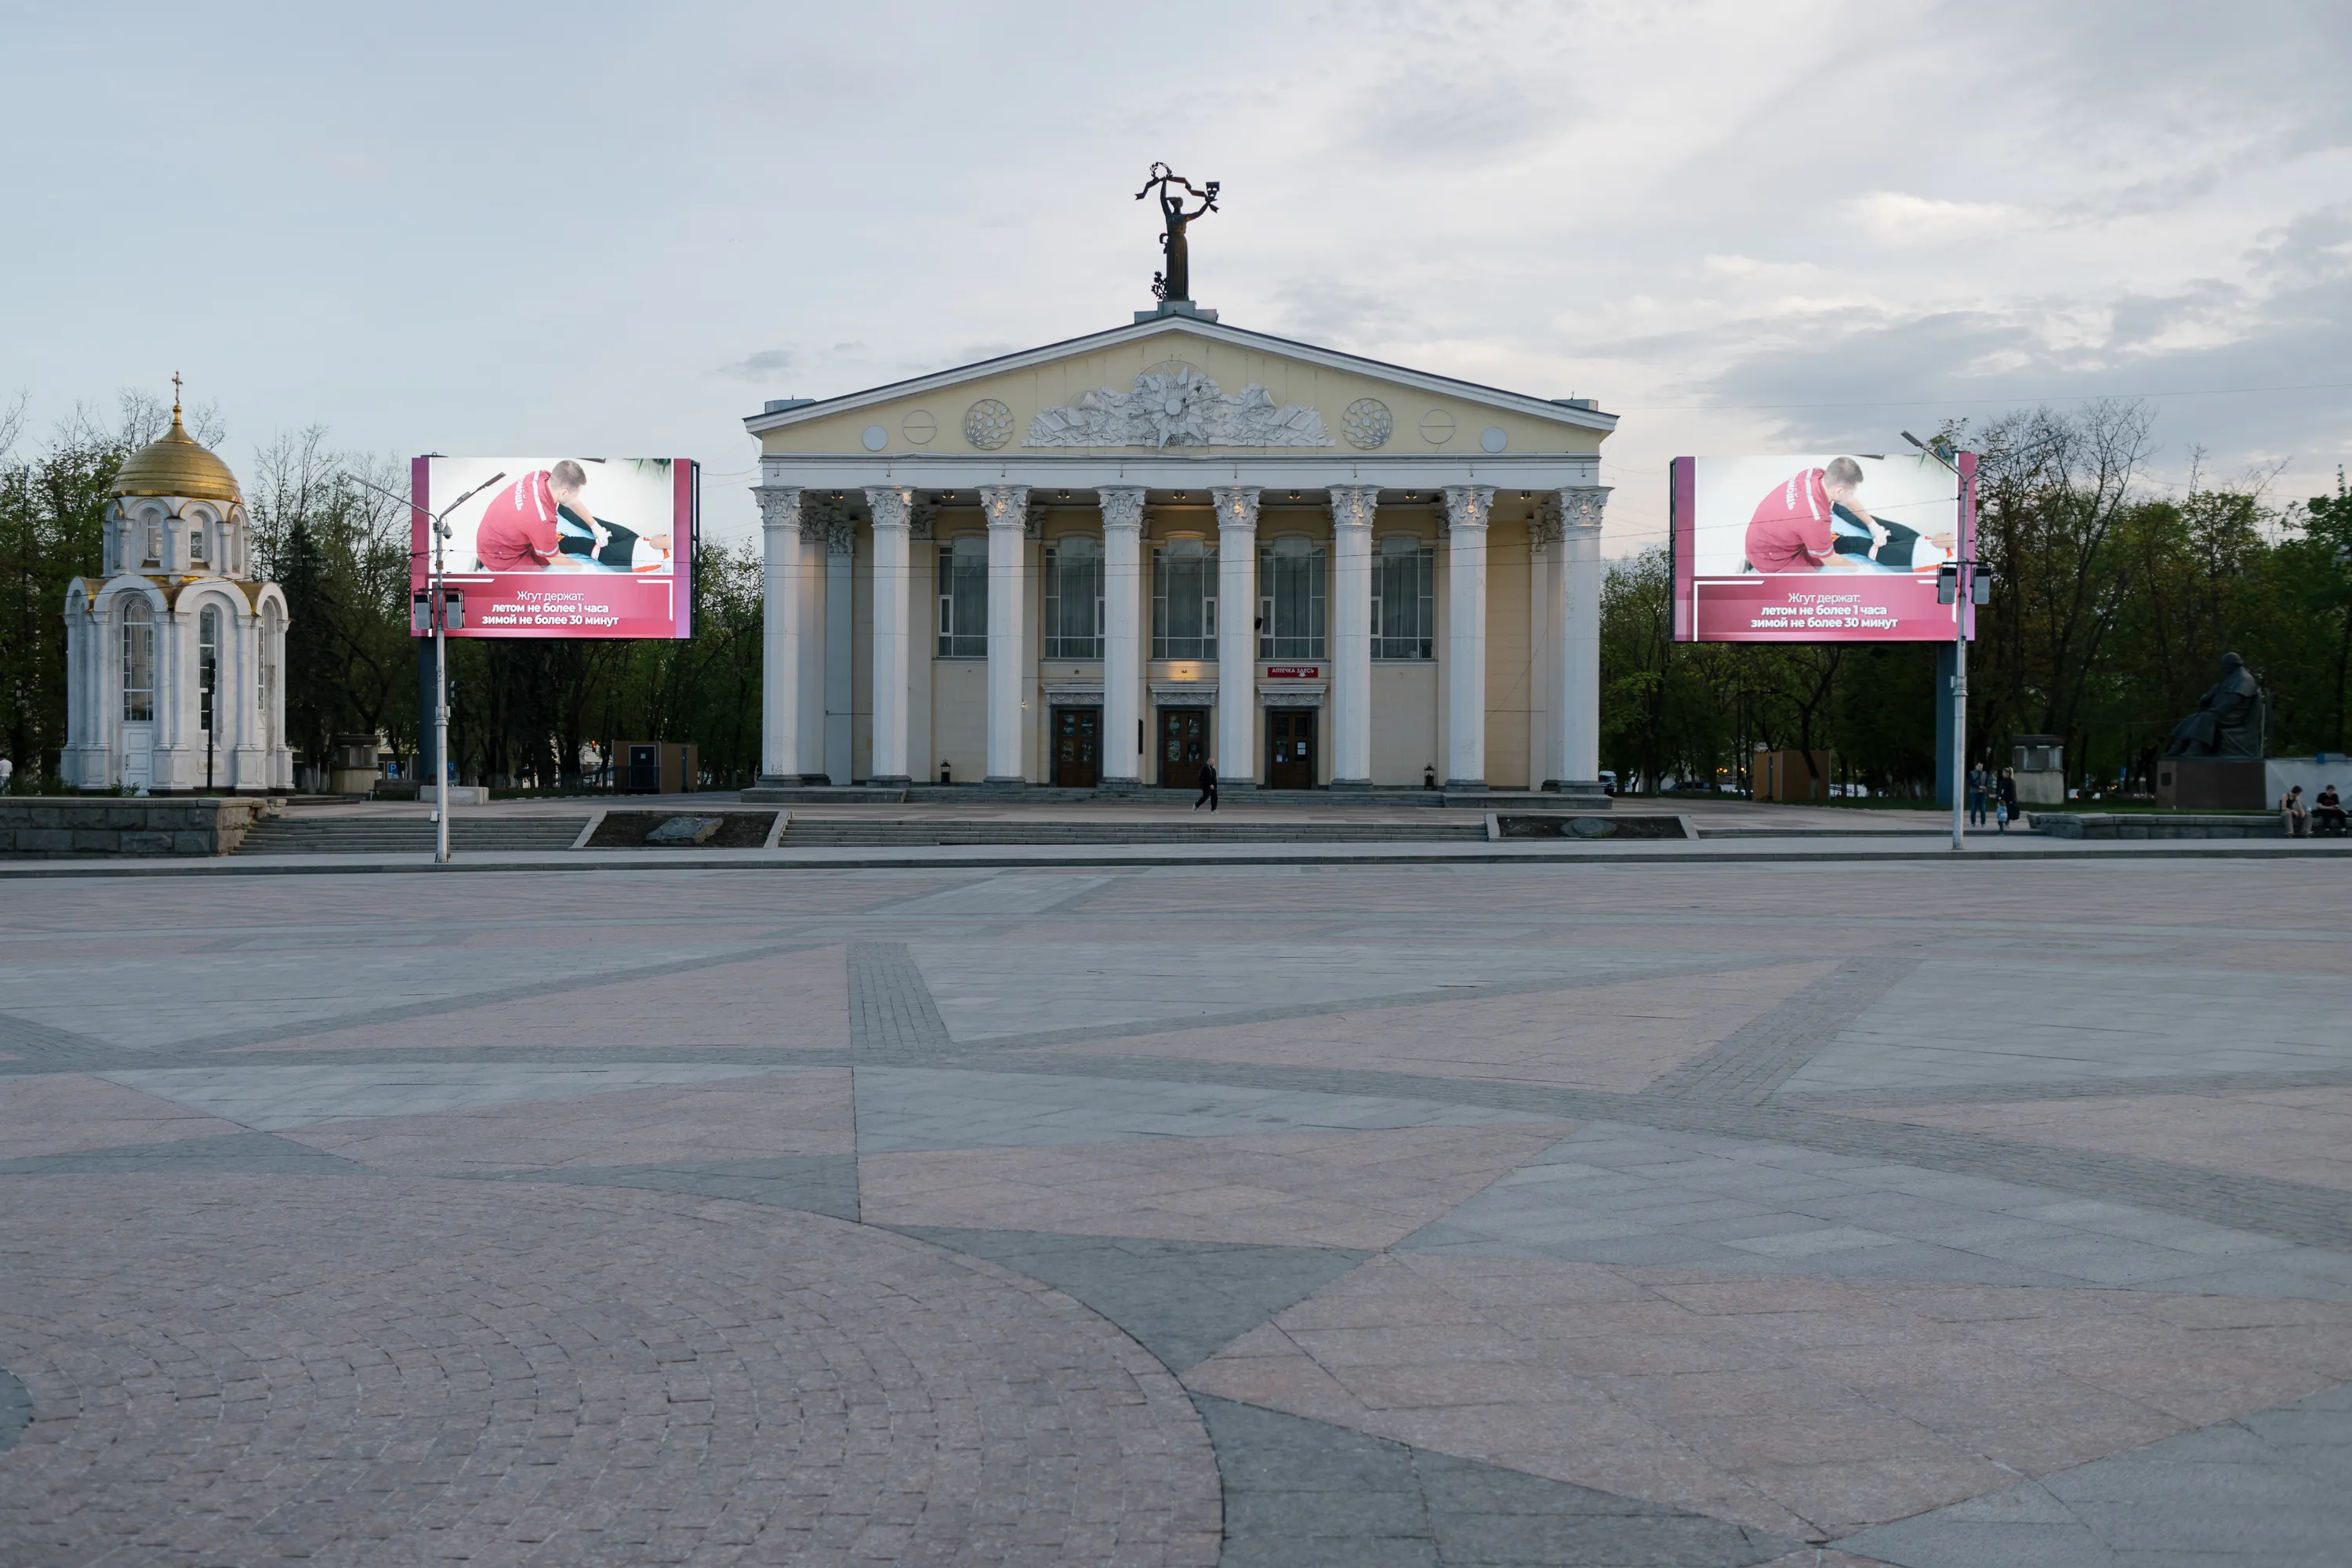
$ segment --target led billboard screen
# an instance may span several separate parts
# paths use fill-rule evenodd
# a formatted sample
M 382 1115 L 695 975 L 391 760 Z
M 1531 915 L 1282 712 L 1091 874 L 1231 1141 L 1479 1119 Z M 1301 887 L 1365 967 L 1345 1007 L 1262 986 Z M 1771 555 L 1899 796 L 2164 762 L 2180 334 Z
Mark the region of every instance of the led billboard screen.
M 691 636 L 690 574 L 698 504 L 696 465 L 687 459 L 500 458 L 425 457 L 412 463 L 412 588 L 426 593 L 434 556 L 429 520 L 465 497 L 446 517 L 450 537 L 443 543 L 444 578 L 448 592 L 463 596 L 462 624 L 452 624 L 451 636 L 478 637 L 682 638 Z
M 1843 642 L 1951 640 L 1963 605 L 1938 604 L 1937 571 L 1969 549 L 1974 457 L 1962 453 L 1954 470 L 1927 455 L 1895 457 L 1837 454 L 1676 458 L 1671 467 L 1675 637 L 1685 641 Z

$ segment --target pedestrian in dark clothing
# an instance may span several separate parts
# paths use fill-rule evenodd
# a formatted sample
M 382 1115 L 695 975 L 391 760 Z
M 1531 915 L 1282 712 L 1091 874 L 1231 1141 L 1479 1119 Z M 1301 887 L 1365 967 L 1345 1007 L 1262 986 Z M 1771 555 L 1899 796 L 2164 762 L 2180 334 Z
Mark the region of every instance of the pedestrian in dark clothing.
M 1202 794 L 1192 808 L 1197 810 L 1205 803 L 1213 814 L 1217 809 L 1217 776 L 1214 760 L 1212 758 L 1203 763 L 1198 776 Z
M 1997 789 L 1999 804 L 1998 816 L 1999 831 L 2005 834 L 2007 824 L 2017 816 L 2018 800 L 2013 769 L 2004 768 L 2000 773 Z
M 1985 825 L 1988 813 L 1988 796 L 1991 784 L 1990 772 L 1985 763 L 1979 762 L 1969 771 L 1967 783 L 1969 822 L 1972 826 Z

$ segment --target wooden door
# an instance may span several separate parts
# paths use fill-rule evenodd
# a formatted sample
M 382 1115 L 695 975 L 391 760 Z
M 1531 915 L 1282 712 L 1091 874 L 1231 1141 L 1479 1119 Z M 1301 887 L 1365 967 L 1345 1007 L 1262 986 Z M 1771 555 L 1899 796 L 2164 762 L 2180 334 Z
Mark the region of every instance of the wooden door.
M 1209 736 L 1213 710 L 1206 708 L 1160 708 L 1160 784 L 1165 788 L 1197 789 L 1201 766 L 1209 756 Z
M 1267 709 L 1269 759 L 1266 780 L 1268 789 L 1313 789 L 1316 782 L 1315 735 L 1315 709 Z
M 1058 707 L 1054 710 L 1053 784 L 1064 788 L 1094 788 L 1099 784 L 1101 709 L 1094 708 Z

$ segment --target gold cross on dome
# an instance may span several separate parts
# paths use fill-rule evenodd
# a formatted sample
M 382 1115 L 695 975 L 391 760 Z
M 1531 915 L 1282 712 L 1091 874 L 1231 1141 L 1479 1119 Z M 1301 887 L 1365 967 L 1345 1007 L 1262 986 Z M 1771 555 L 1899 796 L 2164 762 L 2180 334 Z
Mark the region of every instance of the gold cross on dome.
M 174 398 L 173 412 L 176 418 L 181 413 L 181 397 L 182 377 L 176 370 L 172 379 L 174 386 Z

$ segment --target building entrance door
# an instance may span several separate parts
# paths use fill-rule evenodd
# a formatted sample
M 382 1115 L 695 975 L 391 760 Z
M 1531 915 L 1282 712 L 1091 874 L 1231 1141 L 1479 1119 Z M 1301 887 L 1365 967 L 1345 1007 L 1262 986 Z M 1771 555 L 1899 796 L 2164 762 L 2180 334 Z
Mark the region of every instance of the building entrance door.
M 123 756 L 120 783 L 122 786 L 141 791 L 150 790 L 153 782 L 153 756 L 154 727 L 152 722 L 124 722 L 121 728 Z
M 1314 789 L 1316 777 L 1314 742 L 1316 710 L 1304 708 L 1291 709 L 1267 709 L 1267 726 L 1270 750 L 1266 781 L 1268 789 Z
M 1058 707 L 1053 710 L 1053 784 L 1066 788 L 1095 788 L 1099 783 L 1100 756 L 1099 735 L 1101 710 L 1097 708 Z
M 1198 789 L 1201 765 L 1208 759 L 1209 733 L 1213 710 L 1206 708 L 1163 708 L 1160 710 L 1160 783 L 1163 788 Z

